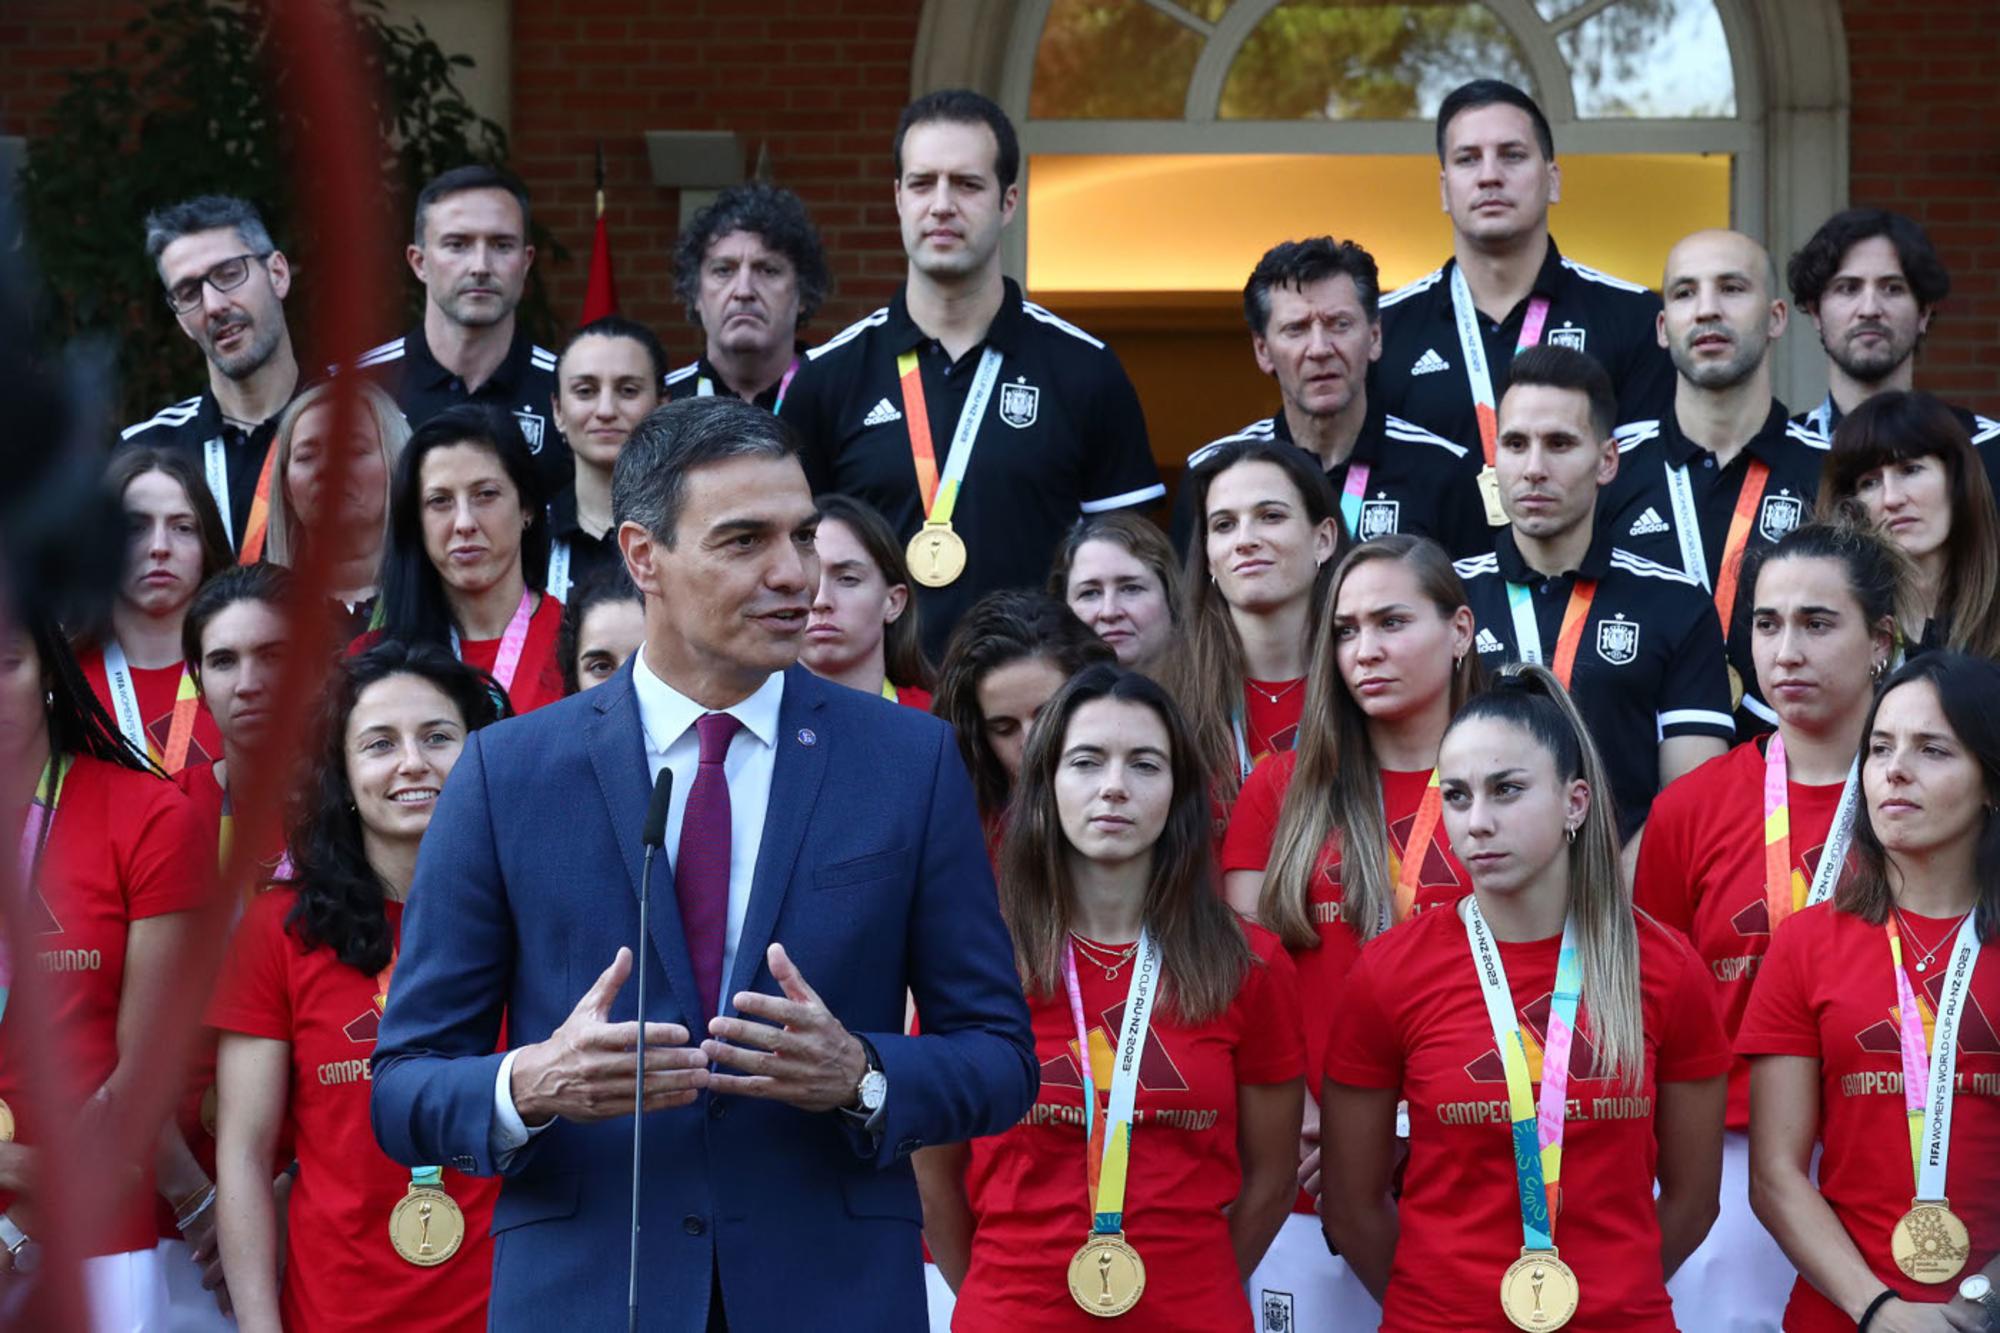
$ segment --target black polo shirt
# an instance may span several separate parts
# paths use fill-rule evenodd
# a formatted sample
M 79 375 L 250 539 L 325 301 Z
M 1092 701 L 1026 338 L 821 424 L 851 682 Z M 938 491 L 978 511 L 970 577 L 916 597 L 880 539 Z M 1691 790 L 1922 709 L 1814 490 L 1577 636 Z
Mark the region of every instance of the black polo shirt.
M 551 417 L 556 389 L 556 354 L 534 343 L 517 319 L 514 338 L 505 359 L 477 390 L 469 393 L 463 380 L 436 360 L 428 346 L 421 323 L 401 337 L 369 350 L 357 359 L 354 365 L 393 397 L 414 431 L 441 410 L 470 401 L 503 407 L 515 417 L 534 457 L 546 497 L 570 484 L 572 473 L 571 451 Z
M 1660 788 L 1658 750 L 1664 738 L 1707 735 L 1731 743 L 1734 737 L 1720 631 L 1710 600 L 1699 585 L 1679 571 L 1618 548 L 1600 525 L 1580 570 L 1548 578 L 1525 564 L 1511 526 L 1497 530 L 1490 553 L 1456 563 L 1476 620 L 1475 648 L 1489 672 L 1521 657 L 1506 585 L 1517 582 L 1530 590 L 1544 665 L 1553 666 L 1562 620 L 1578 576 L 1598 580 L 1573 667 L 1570 689 L 1600 751 L 1616 800 L 1621 837 L 1628 837 L 1644 820 Z
M 687 398 L 732 394 L 724 377 L 704 354 L 694 362 L 668 372 L 663 380 L 663 401 L 677 401 Z M 786 387 L 782 376 L 779 381 L 755 397 L 753 405 L 776 412 L 781 390 Z M 802 343 L 797 347 L 795 365 L 802 368 L 807 349 Z
M 2000 501 L 2000 422 L 1955 404 L 1945 404 L 1963 427 L 1980 458 L 1996 501 Z M 1815 409 L 1792 416 L 1791 421 L 1830 441 L 1844 415 L 1828 394 Z
M 239 552 L 259 477 L 274 440 L 280 412 L 249 431 L 226 421 L 212 392 L 205 388 L 198 396 L 164 408 L 150 418 L 122 429 L 118 447 L 143 446 L 167 449 L 182 455 L 191 463 L 196 474 L 209 482 L 210 492 L 227 522 L 229 547 Z M 208 440 L 221 440 L 226 474 L 226 493 L 218 493 L 207 471 Z
M 567 546 L 570 561 L 566 586 L 555 588 L 558 562 L 552 548 L 548 591 L 567 602 L 569 590 L 582 585 L 602 569 L 621 563 L 622 555 L 615 539 L 616 526 L 607 530 L 603 537 L 591 537 L 579 526 L 574 488 L 572 484 L 559 492 L 546 508 L 552 544 Z
M 943 475 L 958 417 L 987 344 L 1003 357 L 951 523 L 968 548 L 968 568 L 947 588 L 916 588 L 925 649 L 936 661 L 959 617 L 979 596 L 994 589 L 1043 586 L 1055 548 L 1079 515 L 1151 504 L 1165 493 L 1150 451 L 1141 404 L 1115 354 L 1103 342 L 1026 299 L 1011 278 L 985 341 L 955 361 L 911 320 L 901 289 L 893 301 L 809 352 L 788 392 L 782 415 L 801 437 L 807 474 L 814 490 L 848 493 L 877 507 L 903 541 L 916 534 L 924 517 L 896 363 L 899 354 L 916 349 L 937 465 Z
M 1600 496 L 1599 519 L 1620 547 L 1696 578 L 1712 597 L 1731 520 L 1752 459 L 1763 461 L 1771 471 L 1750 527 L 1744 554 L 1774 543 L 1811 517 L 1828 448 L 1824 437 L 1787 418 L 1785 406 L 1774 398 L 1763 426 L 1726 468 L 1718 468 L 1715 454 L 1685 439 L 1671 410 L 1659 419 L 1633 422 L 1618 428 L 1619 474 Z M 1737 727 L 1745 736 L 1761 734 L 1777 725 L 1775 716 L 1758 692 L 1747 629 L 1748 617 L 1733 610 L 1727 637 L 1730 665 L 1736 669 L 1745 691 Z M 1703 566 L 1693 569 L 1685 556 L 1669 478 L 1671 469 L 1685 467 L 1698 523 Z M 1739 582 L 1739 607 L 1746 591 Z
M 1477 316 L 1497 404 L 1502 395 L 1529 303 L 1539 295 L 1550 302 L 1541 342 L 1573 347 L 1594 357 L 1609 373 L 1618 393 L 1620 421 L 1658 417 L 1671 409 L 1676 373 L 1655 332 L 1662 302 L 1652 291 L 1562 257 L 1553 238 L 1530 293 L 1496 325 L 1483 311 Z M 1451 300 L 1453 261 L 1380 299 L 1383 351 L 1372 373 L 1386 410 L 1480 453 L 1482 447 Z
M 1479 449 L 1462 446 L 1386 412 L 1371 395 L 1364 423 L 1348 458 L 1325 472 L 1337 497 L 1343 497 L 1352 468 L 1357 462 L 1370 468 L 1355 524 L 1349 527 L 1343 510 L 1343 526 L 1355 542 L 1399 532 L 1428 537 L 1440 543 L 1455 560 L 1491 550 L 1491 532 L 1476 479 L 1483 459 Z M 1283 410 L 1197 449 L 1187 460 L 1190 469 L 1227 444 L 1249 440 L 1282 443 L 1320 460 L 1294 443 Z M 1177 497 L 1170 531 L 1177 550 L 1183 552 L 1200 525 L 1193 509 L 1192 488 L 1183 484 Z

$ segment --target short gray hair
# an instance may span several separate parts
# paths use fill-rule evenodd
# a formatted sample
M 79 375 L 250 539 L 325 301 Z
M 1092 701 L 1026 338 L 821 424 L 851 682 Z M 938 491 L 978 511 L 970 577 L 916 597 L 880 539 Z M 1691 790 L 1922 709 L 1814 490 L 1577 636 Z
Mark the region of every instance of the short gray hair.
M 671 549 L 675 543 L 677 525 L 685 500 L 687 475 L 696 468 L 742 457 L 797 458 L 799 450 L 791 429 L 771 413 L 732 396 L 690 398 L 668 403 L 652 411 L 631 434 L 621 451 L 614 471 L 612 495 L 613 525 L 634 521 Z
M 145 251 L 149 260 L 157 264 L 165 248 L 182 237 L 200 232 L 225 228 L 235 229 L 247 247 L 260 255 L 275 251 L 276 247 L 259 210 L 247 200 L 226 195 L 203 195 L 153 210 L 144 219 Z

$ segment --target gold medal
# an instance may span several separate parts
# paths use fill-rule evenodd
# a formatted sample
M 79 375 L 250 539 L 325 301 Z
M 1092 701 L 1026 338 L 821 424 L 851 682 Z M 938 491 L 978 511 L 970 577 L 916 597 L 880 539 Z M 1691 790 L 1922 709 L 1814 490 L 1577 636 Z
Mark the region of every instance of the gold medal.
M 1559 1257 L 1555 1248 L 1535 1249 L 1524 1247 L 1519 1258 L 1509 1266 L 1501 1281 L 1500 1295 L 1503 1312 L 1514 1326 L 1532 1333 L 1543 1333 L 1562 1328 L 1575 1315 L 1580 1299 L 1580 1284 L 1574 1272 Z
M 1069 1264 L 1067 1278 L 1069 1291 L 1078 1306 L 1090 1315 L 1106 1318 L 1117 1317 L 1132 1309 L 1143 1294 L 1146 1279 L 1144 1265 L 1136 1251 L 1124 1239 L 1122 1232 L 1110 1234 L 1093 1234 L 1076 1252 Z
M 444 1263 L 458 1251 L 466 1233 L 465 1218 L 459 1207 L 442 1188 L 412 1182 L 407 1193 L 393 1208 L 389 1220 L 389 1232 L 392 1245 L 401 1257 L 413 1265 L 428 1267 Z
M 1730 692 L 1732 712 L 1740 707 L 1745 693 L 1744 682 L 1737 668 L 1732 664 L 1727 666 L 1727 676 Z
M 1892 1256 L 1899 1270 L 1911 1280 L 1926 1284 L 1943 1284 L 1957 1277 L 1969 1260 L 1971 1245 L 1968 1228 L 1949 1208 L 1948 1200 L 1913 1200 L 1910 1210 L 1896 1223 L 1891 1236 Z
M 1509 521 L 1501 501 L 1500 485 L 1495 467 L 1488 465 L 1482 468 L 1478 476 L 1478 484 L 1484 504 L 1489 525 L 1495 527 L 1507 526 Z
M 932 588 L 942 588 L 954 582 L 963 572 L 967 563 L 967 551 L 964 543 L 948 522 L 927 522 L 910 540 L 906 548 L 906 557 L 911 575 L 920 585 Z
M 11 1142 L 15 1139 L 16 1131 L 16 1121 L 11 1109 L 4 1100 L 0 1098 L 0 1142 Z

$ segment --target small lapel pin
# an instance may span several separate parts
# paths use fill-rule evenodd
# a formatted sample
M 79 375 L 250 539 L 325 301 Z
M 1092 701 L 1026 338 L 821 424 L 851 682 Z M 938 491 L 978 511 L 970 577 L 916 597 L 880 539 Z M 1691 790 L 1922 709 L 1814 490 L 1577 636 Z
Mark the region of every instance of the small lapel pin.
M 816 745 L 817 741 L 816 733 L 809 728 L 801 728 L 796 735 L 797 740 L 801 745 L 809 747 Z

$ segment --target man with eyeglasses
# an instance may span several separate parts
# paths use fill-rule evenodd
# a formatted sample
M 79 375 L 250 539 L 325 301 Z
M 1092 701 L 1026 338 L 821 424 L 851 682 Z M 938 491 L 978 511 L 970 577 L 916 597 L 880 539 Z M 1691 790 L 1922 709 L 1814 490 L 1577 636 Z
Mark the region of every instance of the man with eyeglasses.
M 205 195 L 155 210 L 144 219 L 145 251 L 155 265 L 182 331 L 204 352 L 209 368 L 207 389 L 121 431 L 121 445 L 149 445 L 182 451 L 201 468 L 242 564 L 262 558 L 277 420 L 298 389 L 299 373 L 282 305 L 292 281 L 287 259 L 276 247 L 255 205 L 236 197 Z

